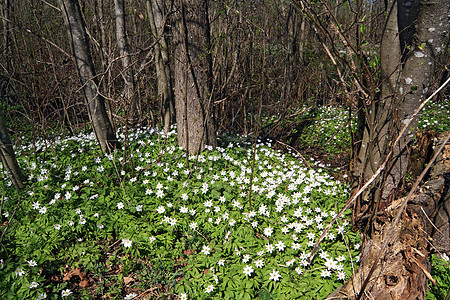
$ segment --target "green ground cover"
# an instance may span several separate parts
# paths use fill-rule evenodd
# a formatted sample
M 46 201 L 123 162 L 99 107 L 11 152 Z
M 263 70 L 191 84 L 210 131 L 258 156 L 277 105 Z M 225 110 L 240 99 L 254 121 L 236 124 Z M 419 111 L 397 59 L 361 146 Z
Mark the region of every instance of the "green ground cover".
M 143 128 L 126 134 L 119 132 L 122 144 L 128 146 L 109 155 L 102 155 L 93 135 L 81 134 L 75 137 L 58 137 L 48 140 L 35 140 L 16 148 L 21 167 L 28 178 L 27 188 L 18 194 L 7 177 L 3 178 L 0 224 L 0 299 L 90 299 L 103 297 L 107 299 L 131 299 L 137 296 L 166 299 L 264 299 L 323 298 L 351 275 L 359 261 L 359 235 L 351 229 L 349 211 L 333 226 L 310 264 L 308 260 L 310 252 L 325 226 L 330 222 L 348 198 L 349 187 L 347 183 L 338 181 L 312 161 L 312 167 L 308 168 L 295 154 L 273 150 L 271 141 L 257 141 L 255 160 L 253 164 L 253 144 L 240 137 L 221 137 L 221 147 L 210 149 L 197 156 L 189 156 L 189 168 L 185 152 L 177 146 L 175 129 L 167 135 L 153 129 Z M 347 123 L 348 113 L 337 108 L 323 107 L 308 118 L 313 120 L 301 134 L 300 139 L 322 147 L 330 154 L 343 152 L 350 142 Z M 418 128 L 440 131 L 448 130 L 448 102 L 430 104 L 422 115 Z M 450 269 L 446 260 L 433 258 L 432 274 L 439 284 L 427 294 L 427 299 L 437 299 L 446 292 Z
M 18 194 L 6 178 L 2 208 L 2 231 L 7 229 L 2 239 L 0 281 L 1 299 L 29 299 L 70 297 L 87 299 L 106 294 L 113 298 L 127 299 L 153 288 L 160 297 L 174 295 L 183 298 L 237 299 L 325 296 L 351 275 L 358 261 L 358 236 L 351 230 L 348 217 L 340 219 L 330 232 L 313 261 L 308 263 L 309 254 L 324 227 L 337 213 L 347 197 L 348 184 L 336 180 L 318 167 L 307 169 L 295 156 L 271 150 L 270 143 L 257 142 L 254 173 L 252 178 L 253 146 L 245 141 L 225 140 L 220 147 L 189 158 L 189 168 L 186 167 L 186 153 L 176 145 L 175 130 L 166 136 L 153 129 L 142 129 L 128 135 L 128 143 L 120 133 L 123 144 L 127 143 L 130 147 L 105 156 L 101 155 L 92 135 L 38 141 L 18 149 L 17 153 L 30 182 L 25 192 Z M 85 277 L 73 275 L 75 270 L 86 272 Z M 248 198 L 251 180 L 252 191 L 251 204 Z M 79 287 L 82 280 L 87 280 L 86 288 Z

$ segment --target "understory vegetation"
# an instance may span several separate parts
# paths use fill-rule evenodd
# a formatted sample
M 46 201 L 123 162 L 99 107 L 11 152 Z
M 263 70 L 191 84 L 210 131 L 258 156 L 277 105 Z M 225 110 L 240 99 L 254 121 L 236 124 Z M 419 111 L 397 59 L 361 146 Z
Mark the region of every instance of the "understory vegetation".
M 274 150 L 272 142 L 234 136 L 221 136 L 220 147 L 187 157 L 185 151 L 177 146 L 175 128 L 166 135 L 156 128 L 141 128 L 131 132 L 117 132 L 123 148 L 107 156 L 101 153 L 94 135 L 81 133 L 76 136 L 45 139 L 15 138 L 24 142 L 15 149 L 29 186 L 20 193 L 15 190 L 4 172 L 0 222 L 0 299 L 88 299 L 104 297 L 108 299 L 156 298 L 169 299 L 298 299 L 322 299 L 349 278 L 358 265 L 360 244 L 359 235 L 352 227 L 350 210 L 332 227 L 313 259 L 309 262 L 311 251 L 325 227 L 338 213 L 348 198 L 349 184 L 335 179 L 318 162 L 308 157 L 308 165 L 295 152 Z M 303 142 L 326 147 L 330 155 L 339 154 L 351 142 L 346 123 L 347 111 L 325 106 L 317 111 L 313 122 L 305 129 L 300 138 Z M 446 291 L 450 269 L 447 261 L 434 257 L 432 274 L 438 283 L 428 295 L 428 299 L 439 299 Z M 422 116 L 420 128 L 448 130 L 448 120 L 433 112 L 434 107 L 448 112 L 448 101 L 429 108 Z
M 419 121 L 419 130 L 432 130 L 438 132 L 444 132 L 450 129 L 450 97 L 446 97 L 441 101 L 434 101 L 427 103 Z
M 351 137 L 350 130 L 354 133 L 356 124 L 356 118 L 354 115 L 350 117 L 349 112 L 342 108 L 331 106 L 321 106 L 314 110 L 308 110 L 303 119 L 311 121 L 309 125 L 305 127 L 303 134 L 300 135 L 299 140 L 303 147 L 311 147 L 318 148 L 325 151 L 329 155 L 334 155 L 348 152 L 348 150 L 351 146 Z

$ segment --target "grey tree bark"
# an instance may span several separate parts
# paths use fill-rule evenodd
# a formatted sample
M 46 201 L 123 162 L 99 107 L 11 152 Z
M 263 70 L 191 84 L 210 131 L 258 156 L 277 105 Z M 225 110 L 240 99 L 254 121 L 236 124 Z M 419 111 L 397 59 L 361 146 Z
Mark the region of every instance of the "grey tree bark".
M 303 62 L 304 52 L 304 48 L 306 37 L 306 16 L 302 15 L 301 18 L 300 32 L 299 41 L 299 47 L 298 51 L 299 55 L 299 59 L 302 63 Z
M 61 9 L 67 26 L 69 36 L 72 46 L 73 55 L 75 59 L 77 69 L 84 96 L 94 131 L 101 148 L 102 152 L 108 152 L 120 146 L 106 111 L 104 97 L 98 93 L 98 81 L 95 72 L 91 56 L 88 37 L 86 33 L 85 26 L 82 16 L 78 0 L 59 0 Z
M 122 64 L 123 69 L 122 72 L 122 77 L 124 80 L 124 91 L 123 93 L 126 105 L 127 111 L 127 117 L 129 122 L 134 123 L 137 121 L 138 113 L 135 98 L 135 91 L 134 74 L 129 53 L 129 45 L 127 39 L 126 29 L 125 16 L 124 0 L 114 0 L 115 8 L 116 32 L 117 41 L 120 57 Z
M 396 137 L 401 128 L 405 124 L 427 94 L 437 61 L 444 51 L 448 30 L 448 22 L 442 20 L 442 12 L 448 12 L 448 5 L 444 2 L 430 3 L 417 0 L 413 3 L 401 0 L 399 1 L 389 0 L 387 10 L 387 19 L 385 24 L 381 46 L 381 74 L 383 82 L 380 100 L 367 108 L 367 125 L 359 153 L 355 177 L 361 177 L 366 181 L 371 177 L 381 164 L 390 150 L 391 141 Z M 383 174 L 373 187 L 362 198 L 360 215 L 364 215 L 365 211 L 373 204 L 385 207 L 397 196 L 395 192 L 399 191 L 408 168 L 410 150 L 417 128 L 417 120 L 415 120 L 397 148 L 394 152 L 393 158 L 389 163 Z M 406 28 L 414 34 L 398 34 Z
M 433 219 L 433 214 L 439 214 L 439 207 L 449 207 L 440 203 L 447 200 L 440 193 L 445 192 L 444 184 L 435 188 L 433 197 L 413 197 L 398 222 L 394 222 L 395 213 L 403 199 L 399 199 L 404 191 L 406 173 L 412 171 L 412 155 L 416 148 L 417 119 L 413 121 L 395 149 L 391 148 L 402 127 L 410 120 L 413 113 L 426 97 L 439 61 L 444 52 L 450 28 L 447 18 L 450 4 L 446 1 L 394 1 L 388 0 L 387 17 L 382 37 L 381 52 L 381 74 L 383 82 L 381 97 L 377 103 L 373 102 L 367 109 L 367 124 L 357 162 L 356 176 L 360 178 L 360 184 L 366 182 L 382 164 L 391 150 L 393 154 L 386 167 L 372 186 L 358 202 L 356 209 L 356 221 L 366 229 L 365 241 L 361 254 L 361 264 L 357 271 L 347 283 L 331 296 L 340 299 L 354 298 L 361 299 L 424 299 L 427 287 L 428 269 L 427 260 L 429 246 L 426 234 L 432 236 L 428 219 Z M 378 261 L 378 254 L 389 234 L 391 228 L 394 228 L 392 241 L 387 246 L 383 255 Z M 411 32 L 401 34 L 406 27 Z M 422 190 L 426 190 L 426 184 Z
M 3 166 L 11 180 L 15 188 L 18 190 L 23 188 L 25 179 L 18 164 L 12 144 L 6 125 L 2 108 L 0 104 L 0 154 Z M 6 83 L 2 80 L 0 88 L 0 100 L 3 101 L 6 96 Z
M 210 49 L 210 35 L 207 0 L 179 0 L 179 5 L 180 9 L 177 20 L 178 24 L 177 29 L 175 47 L 175 95 L 176 115 L 178 131 L 178 144 L 187 150 L 191 154 L 204 150 L 205 145 L 216 146 L 217 142 L 215 128 L 213 121 L 211 99 L 212 101 L 212 63 Z
M 367 119 L 365 123 L 367 125 L 363 134 L 363 139 L 362 144 L 359 150 L 357 166 L 355 177 L 360 178 L 366 181 L 374 174 L 383 161 L 386 149 L 389 139 L 389 128 L 393 121 L 394 113 L 398 106 L 398 100 L 396 104 L 394 96 L 397 89 L 396 87 L 398 82 L 401 68 L 401 53 L 398 28 L 397 13 L 397 0 L 388 0 L 388 4 L 385 25 L 383 31 L 383 37 L 381 43 L 381 76 L 384 81 L 381 91 L 381 100 L 377 104 L 374 100 L 367 109 Z M 374 190 L 368 190 L 363 196 L 362 212 L 369 208 L 366 202 L 370 202 L 371 195 L 376 199 L 380 199 L 381 187 L 381 181 L 377 180 L 375 186 L 379 186 Z M 391 192 L 385 190 L 385 194 Z
M 158 94 L 160 98 L 161 107 L 161 111 L 164 127 L 166 134 L 170 129 L 170 127 L 173 122 L 174 108 L 174 98 L 171 78 L 168 47 L 166 37 L 165 23 L 167 12 L 164 1 L 160 0 L 147 0 L 146 5 L 153 36 L 159 41 L 155 45 L 154 52 L 155 50 L 156 69 L 158 84 Z

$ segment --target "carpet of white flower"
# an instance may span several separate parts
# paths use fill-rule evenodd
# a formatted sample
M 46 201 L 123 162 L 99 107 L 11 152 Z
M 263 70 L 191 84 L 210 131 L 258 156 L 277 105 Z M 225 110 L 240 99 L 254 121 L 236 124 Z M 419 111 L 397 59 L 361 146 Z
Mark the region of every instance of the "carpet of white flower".
M 164 285 L 166 295 L 176 295 L 181 299 L 230 299 L 323 298 L 351 275 L 359 259 L 359 236 L 351 230 L 349 214 L 338 220 L 321 244 L 320 250 L 309 264 L 310 253 L 326 225 L 332 220 L 348 198 L 348 185 L 334 179 L 316 164 L 310 170 L 293 154 L 272 150 L 270 142 L 258 142 L 255 149 L 251 142 L 223 137 L 220 147 L 190 156 L 188 168 L 185 152 L 177 146 L 175 129 L 167 135 L 149 128 L 143 128 L 127 134 L 119 133 L 122 144 L 128 147 L 109 155 L 102 155 L 92 134 L 38 141 L 15 149 L 30 182 L 25 193 L 18 195 L 7 178 L 1 209 L 0 224 L 8 222 L 8 229 L 0 242 L 0 298 L 7 299 L 18 297 L 22 299 L 92 298 L 99 297 L 109 288 L 109 294 L 118 299 L 131 299 L 153 287 Z M 134 277 L 134 284 L 124 284 L 122 277 L 114 277 L 119 283 L 114 290 L 97 279 L 88 293 L 71 281 L 51 281 L 52 276 L 77 267 L 99 279 L 113 264 L 120 265 L 123 275 Z M 156 266 L 162 266 L 164 275 L 152 273 Z M 146 266 L 149 279 L 145 280 L 142 264 Z
M 450 96 L 448 96 L 440 101 L 430 101 L 422 112 L 419 121 L 418 128 L 421 130 L 433 130 L 439 132 L 444 132 L 450 129 L 450 117 L 449 119 L 450 111 Z
M 348 120 L 349 118 L 349 112 L 344 108 L 333 106 L 319 106 L 314 109 L 310 109 L 300 116 L 305 120 L 312 123 L 303 129 L 302 133 L 299 137 L 299 144 L 306 148 L 308 146 L 317 149 L 325 150 L 329 154 L 346 153 L 352 144 L 351 137 L 349 133 L 349 127 L 353 128 L 353 132 L 356 128 L 356 117 L 354 116 L 350 123 Z M 307 106 L 305 106 L 300 111 L 305 110 Z

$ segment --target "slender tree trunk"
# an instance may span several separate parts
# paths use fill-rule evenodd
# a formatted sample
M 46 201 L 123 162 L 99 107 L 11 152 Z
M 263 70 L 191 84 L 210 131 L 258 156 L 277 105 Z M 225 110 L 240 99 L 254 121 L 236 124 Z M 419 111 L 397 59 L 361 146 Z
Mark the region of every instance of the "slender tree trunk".
M 108 152 L 120 146 L 106 112 L 105 103 L 105 99 L 98 92 L 98 84 L 90 52 L 88 39 L 78 0 L 59 0 L 61 9 L 67 26 L 78 73 L 82 87 L 91 122 L 98 141 L 103 152 Z
M 390 136 L 389 131 L 390 127 L 393 123 L 398 104 L 394 98 L 401 68 L 401 57 L 400 42 L 398 36 L 397 7 L 396 0 L 388 0 L 387 15 L 381 43 L 381 75 L 383 82 L 381 96 L 379 103 L 372 101 L 371 106 L 366 107 L 367 114 L 366 127 L 363 136 L 362 145 L 359 150 L 357 168 L 355 178 L 361 178 L 364 182 L 371 178 L 383 161 Z M 378 203 L 381 196 L 381 180 L 377 180 L 376 185 L 376 190 L 368 190 L 362 198 L 362 212 L 357 212 L 363 215 L 368 208 L 371 201 L 372 195 Z M 388 195 L 390 191 L 385 190 Z M 385 194 L 384 198 L 388 197 Z
M 12 0 L 3 0 L 2 6 L 3 24 L 3 31 L 4 47 L 8 53 L 10 52 L 11 44 L 11 25 L 10 21 L 12 6 Z
M 1 151 L 0 152 L 2 163 L 8 174 L 13 184 L 16 189 L 20 189 L 24 187 L 24 177 L 21 172 L 20 168 L 17 162 L 16 158 L 9 135 L 7 129 L 5 125 L 2 108 L 0 106 L 0 133 L 1 137 L 0 146 Z
M 127 116 L 129 122 L 134 123 L 137 119 L 137 108 L 135 98 L 135 87 L 133 69 L 128 49 L 129 47 L 127 39 L 125 17 L 124 0 L 114 0 L 115 6 L 116 34 L 120 57 L 122 64 L 123 69 L 122 72 L 122 76 L 124 80 L 124 95 L 126 106 L 128 111 Z
M 166 10 L 164 5 L 164 1 L 158 0 L 147 0 L 146 5 L 152 32 L 156 40 L 160 39 L 159 42 L 155 44 L 155 49 L 156 69 L 158 84 L 158 94 L 161 100 L 161 111 L 164 127 L 166 133 L 170 130 L 170 126 L 173 122 L 172 117 L 174 113 L 174 101 L 173 90 L 171 80 L 168 49 L 165 31 L 165 22 Z
M 304 47 L 306 39 L 306 16 L 302 14 L 301 19 L 300 29 L 299 46 L 299 50 L 298 48 L 299 55 L 299 59 L 301 63 L 303 63 L 304 51 Z
M 0 154 L 3 166 L 3 167 L 7 172 L 15 188 L 18 190 L 23 188 L 25 179 L 22 173 L 17 161 L 9 134 L 5 123 L 2 105 L 0 105 Z M 0 88 L 0 99 L 3 103 L 6 96 L 6 83 L 2 80 Z
M 284 68 L 283 81 L 283 85 L 281 91 L 281 101 L 283 101 L 283 109 L 282 114 L 283 118 L 285 117 L 291 100 L 291 93 L 293 78 L 293 67 L 297 61 L 297 35 L 298 29 L 297 12 L 294 8 L 292 4 L 289 4 L 287 8 L 286 31 L 287 64 Z
M 110 56 L 111 43 L 108 41 L 106 33 L 107 31 L 105 27 L 106 25 L 104 14 L 104 0 L 95 1 L 95 8 L 96 18 L 98 23 L 98 27 L 100 32 L 100 47 L 101 51 L 100 55 L 101 61 L 101 72 L 108 72 L 103 74 L 103 76 L 99 78 L 101 88 L 103 94 L 109 96 L 111 95 L 110 91 L 112 85 L 111 82 L 111 70 L 108 66 L 112 64 L 111 55 Z M 105 103 L 108 116 L 111 121 L 114 129 L 115 128 L 113 116 L 113 109 L 110 101 Z
M 101 70 L 104 71 L 107 69 L 108 62 L 109 60 L 109 56 L 106 50 L 107 43 L 106 34 L 104 15 L 104 7 L 103 0 L 99 0 L 94 3 L 95 18 L 97 23 L 97 27 L 100 33 L 100 37 L 99 42 L 100 46 Z M 109 84 L 108 82 L 104 82 L 101 86 L 102 86 L 102 92 L 106 94 L 107 92 L 107 87 Z
M 197 153 L 205 148 L 205 145 L 216 146 L 216 134 L 212 116 L 212 63 L 210 49 L 210 37 L 207 0 L 180 0 L 180 12 L 178 16 L 177 39 L 175 45 L 175 93 L 176 113 L 178 129 L 178 143 L 190 153 Z

